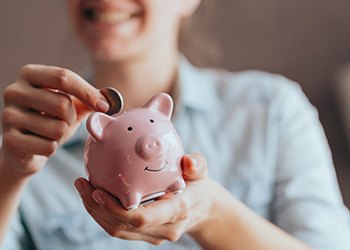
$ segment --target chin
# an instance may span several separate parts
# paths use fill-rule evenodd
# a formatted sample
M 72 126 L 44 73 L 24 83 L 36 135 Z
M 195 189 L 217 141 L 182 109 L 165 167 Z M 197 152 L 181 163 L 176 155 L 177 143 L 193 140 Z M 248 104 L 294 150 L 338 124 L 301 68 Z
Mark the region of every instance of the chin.
M 101 47 L 101 46 L 97 48 L 96 47 L 92 48 L 90 48 L 90 53 L 93 58 L 94 59 L 98 61 L 113 62 L 118 62 L 125 61 L 129 59 L 133 58 L 138 55 L 137 54 L 136 49 L 127 48 L 122 46 L 117 46 L 119 47 L 113 46 L 105 46 Z

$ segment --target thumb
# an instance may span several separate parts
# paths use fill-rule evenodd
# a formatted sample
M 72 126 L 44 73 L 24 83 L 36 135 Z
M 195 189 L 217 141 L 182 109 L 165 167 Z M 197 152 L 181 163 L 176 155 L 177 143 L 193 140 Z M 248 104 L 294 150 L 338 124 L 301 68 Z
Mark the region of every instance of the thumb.
M 187 181 L 193 181 L 198 180 L 204 178 L 208 176 L 207 166 L 206 161 L 204 156 L 198 153 L 194 153 L 192 154 L 188 154 L 183 156 L 181 163 L 183 172 L 183 178 Z

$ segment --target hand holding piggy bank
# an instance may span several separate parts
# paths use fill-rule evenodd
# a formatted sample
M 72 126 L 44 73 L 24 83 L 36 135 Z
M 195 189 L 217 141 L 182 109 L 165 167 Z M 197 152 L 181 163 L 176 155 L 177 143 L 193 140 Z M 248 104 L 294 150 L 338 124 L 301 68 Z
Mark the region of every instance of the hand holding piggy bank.
M 117 197 L 125 208 L 130 210 L 138 207 L 140 203 L 163 195 L 170 192 L 181 192 L 185 187 L 185 182 L 182 176 L 180 162 L 184 153 L 181 141 L 170 120 L 173 108 L 173 101 L 169 95 L 163 93 L 153 97 L 142 107 L 110 116 L 97 112 L 92 114 L 87 121 L 87 129 L 90 135 L 86 143 L 84 153 L 84 161 L 89 180 L 94 187 L 104 189 Z

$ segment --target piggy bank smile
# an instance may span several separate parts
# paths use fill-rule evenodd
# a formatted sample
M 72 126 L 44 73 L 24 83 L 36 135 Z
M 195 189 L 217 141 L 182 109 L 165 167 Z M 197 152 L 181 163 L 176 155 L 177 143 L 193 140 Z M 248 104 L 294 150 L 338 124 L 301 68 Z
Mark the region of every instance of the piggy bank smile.
M 163 170 L 168 166 L 168 162 L 166 160 L 164 164 L 163 166 L 164 167 L 162 167 L 158 169 L 152 169 L 151 167 L 147 166 L 146 166 L 144 170 L 146 171 L 153 172 L 159 172 Z

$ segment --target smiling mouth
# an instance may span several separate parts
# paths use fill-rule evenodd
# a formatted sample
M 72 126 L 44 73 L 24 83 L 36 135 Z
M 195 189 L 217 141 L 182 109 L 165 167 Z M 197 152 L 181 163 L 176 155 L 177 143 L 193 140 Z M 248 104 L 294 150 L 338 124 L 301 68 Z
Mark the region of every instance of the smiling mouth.
M 163 167 L 162 168 L 153 170 L 154 169 L 149 169 L 147 165 L 144 170 L 144 171 L 157 172 L 159 172 L 166 168 L 166 167 L 168 164 L 168 163 L 166 160 L 165 163 Z
M 131 19 L 140 15 L 140 13 L 138 12 L 133 13 L 121 11 L 107 11 L 109 12 L 104 11 L 100 11 L 94 8 L 86 8 L 82 10 L 82 12 L 83 16 L 89 21 L 104 24 L 115 24 L 123 22 Z

